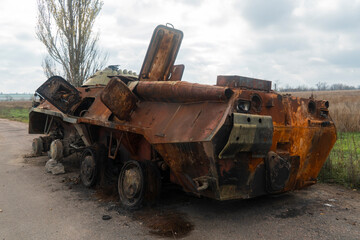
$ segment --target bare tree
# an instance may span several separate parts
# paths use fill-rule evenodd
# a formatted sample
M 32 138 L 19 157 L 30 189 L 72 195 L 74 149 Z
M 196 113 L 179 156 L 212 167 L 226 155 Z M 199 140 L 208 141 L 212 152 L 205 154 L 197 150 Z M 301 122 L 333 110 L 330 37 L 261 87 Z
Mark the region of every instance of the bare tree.
M 92 31 L 93 26 L 96 18 L 102 8 L 103 2 L 99 0 L 37 0 L 38 8 L 38 21 L 36 29 L 36 34 L 38 38 L 45 46 L 49 55 L 44 58 L 43 65 L 44 71 L 47 76 L 61 75 L 75 86 L 79 86 L 98 69 L 103 68 L 107 60 L 107 55 L 102 53 L 97 46 L 99 38 L 99 34 Z M 62 71 L 57 70 L 58 66 Z
M 326 82 L 319 82 L 316 84 L 318 91 L 323 91 L 327 90 L 328 86 Z

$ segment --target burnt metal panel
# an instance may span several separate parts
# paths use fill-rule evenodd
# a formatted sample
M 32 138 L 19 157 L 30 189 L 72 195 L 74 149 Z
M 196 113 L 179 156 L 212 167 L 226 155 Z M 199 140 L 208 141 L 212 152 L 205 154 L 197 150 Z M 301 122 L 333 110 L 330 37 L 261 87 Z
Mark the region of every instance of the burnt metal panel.
M 286 158 L 283 158 L 274 152 L 270 151 L 265 159 L 266 171 L 267 190 L 274 193 L 282 191 L 286 185 L 290 177 L 291 169 L 291 165 L 290 161 Z
M 118 78 L 114 77 L 110 81 L 103 91 L 101 95 L 101 101 L 112 111 L 115 116 L 121 120 L 126 120 L 130 118 L 131 113 L 136 107 L 137 98 L 127 86 L 127 85 Z
M 78 104 L 81 98 L 80 93 L 77 89 L 64 79 L 58 75 L 51 77 L 35 91 L 37 93 L 47 100 L 62 112 L 66 114 L 70 112 L 71 108 L 76 104 Z
M 148 130 L 149 134 L 146 135 L 150 142 L 155 143 L 165 143 L 186 142 L 205 141 L 211 139 L 212 136 L 221 122 L 227 110 L 227 104 L 224 102 L 214 102 L 182 103 L 147 102 L 142 102 L 137 109 L 133 112 L 130 125 L 137 125 L 138 127 L 140 123 L 142 128 Z
M 167 81 L 169 77 L 170 73 L 180 47 L 181 42 L 184 34 L 180 31 L 163 25 L 159 25 L 154 31 L 152 38 L 145 57 L 139 76 L 139 81 Z
M 219 75 L 217 78 L 217 86 L 225 86 L 235 88 L 241 88 L 258 90 L 267 91 L 271 91 L 271 81 L 264 80 L 239 76 L 233 75 L 235 76 L 227 76 Z
M 228 139 L 227 143 L 219 155 L 219 158 L 234 158 L 237 153 L 242 152 L 251 152 L 254 157 L 264 157 L 267 153 L 272 145 L 273 129 L 273 124 L 271 116 L 263 116 L 248 114 L 233 113 L 233 125 L 232 130 Z
M 171 73 L 169 77 L 168 81 L 181 81 L 185 67 L 183 64 L 179 64 L 181 65 L 174 65 L 171 70 Z

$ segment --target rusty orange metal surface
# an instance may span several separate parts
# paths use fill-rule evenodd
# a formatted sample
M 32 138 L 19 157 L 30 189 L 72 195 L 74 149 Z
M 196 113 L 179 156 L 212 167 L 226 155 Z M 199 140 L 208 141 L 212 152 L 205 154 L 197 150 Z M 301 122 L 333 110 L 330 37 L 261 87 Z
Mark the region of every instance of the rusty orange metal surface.
M 153 79 L 167 74 L 173 66 L 174 60 L 159 56 L 156 51 L 163 49 L 167 56 L 175 57 L 179 46 L 179 41 L 173 43 L 173 48 L 165 47 L 164 42 L 156 43 L 156 35 L 148 52 L 139 81 L 122 83 L 137 100 L 115 91 L 104 90 L 105 86 L 85 86 L 77 89 L 82 100 L 72 106 L 67 114 L 62 112 L 47 100 L 43 100 L 39 106 L 31 110 L 29 128 L 31 133 L 38 133 L 45 121 L 45 117 L 50 115 L 62 122 L 86 125 L 93 142 L 102 143 L 111 151 L 108 139 L 114 138 L 111 144 L 117 140 L 129 153 L 134 160 L 143 161 L 165 162 L 169 169 L 171 181 L 182 186 L 184 190 L 220 200 L 247 198 L 272 193 L 276 193 L 299 189 L 315 183 L 318 175 L 336 140 L 336 129 L 328 111 L 328 102 L 321 100 L 298 98 L 285 94 L 281 94 L 271 90 L 271 82 L 237 76 L 219 76 L 217 86 L 197 84 L 180 81 L 165 81 L 170 76 L 160 79 Z M 255 125 L 237 122 L 236 117 L 244 114 L 260 121 L 271 116 L 272 143 L 266 156 L 255 155 L 253 151 L 238 152 L 232 157 L 219 158 L 219 154 L 228 141 L 236 141 L 229 137 L 233 131 L 245 128 L 255 136 L 248 136 L 253 141 L 260 134 Z M 117 117 L 116 111 L 126 107 L 127 118 Z M 165 36 L 161 39 L 175 39 L 174 35 Z M 114 100 L 118 95 L 121 100 L 118 104 Z M 94 99 L 90 102 L 82 103 L 86 99 Z
M 144 61 L 140 73 L 139 81 L 166 81 L 169 77 L 174 63 L 183 37 L 183 33 L 181 31 L 171 28 L 160 25 L 155 29 Z
M 101 100 L 111 111 L 116 117 L 122 120 L 128 120 L 132 111 L 136 108 L 137 97 L 131 91 L 126 84 L 119 79 L 117 77 L 112 78 L 103 91 L 101 95 Z
M 150 82 L 146 81 L 142 81 L 137 84 L 136 92 L 142 99 L 147 100 L 153 101 L 172 102 L 188 102 L 211 101 L 225 101 L 229 99 L 234 92 L 229 88 L 220 87 L 201 84 L 192 83 L 176 81 L 170 81 L 162 82 L 158 81 Z

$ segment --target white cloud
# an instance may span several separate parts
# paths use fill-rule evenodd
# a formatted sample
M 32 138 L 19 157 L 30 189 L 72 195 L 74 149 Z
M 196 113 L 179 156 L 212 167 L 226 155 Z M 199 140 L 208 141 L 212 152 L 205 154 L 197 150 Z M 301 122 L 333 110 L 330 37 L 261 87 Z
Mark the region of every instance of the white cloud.
M 41 63 L 42 57 L 45 52 L 40 43 L 35 37 L 36 11 L 36 1 L 21 1 L 1 0 L 0 21 L 0 92 L 33 92 L 45 79 L 42 72 Z

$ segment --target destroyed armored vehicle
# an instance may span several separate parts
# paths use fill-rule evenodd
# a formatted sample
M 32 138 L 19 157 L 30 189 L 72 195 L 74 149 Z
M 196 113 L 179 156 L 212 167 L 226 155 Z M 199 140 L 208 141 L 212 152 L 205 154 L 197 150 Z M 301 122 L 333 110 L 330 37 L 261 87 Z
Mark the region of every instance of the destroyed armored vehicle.
M 46 135 L 33 140 L 33 150 L 38 153 L 49 151 L 51 158 L 58 160 L 75 152 L 81 152 L 80 176 L 83 184 L 89 187 L 101 182 L 102 177 L 110 173 L 116 176 L 120 201 L 125 208 L 138 208 L 143 202 L 155 200 L 159 194 L 162 181 L 178 184 L 187 192 L 219 200 L 242 199 L 300 189 L 316 183 L 317 177 L 336 140 L 336 129 L 329 115 L 329 102 L 320 100 L 297 98 L 287 94 L 281 94 L 271 90 L 271 81 L 235 76 L 218 76 L 216 86 L 193 83 L 182 81 L 184 65 L 174 65 L 183 35 L 181 31 L 165 26 L 158 26 L 154 32 L 139 75 L 120 72 L 112 65 L 106 78 L 99 80 L 95 76 L 86 81 L 82 87 L 75 88 L 62 78 L 57 76 L 52 77 L 35 91 L 43 100 L 30 111 L 29 133 Z

